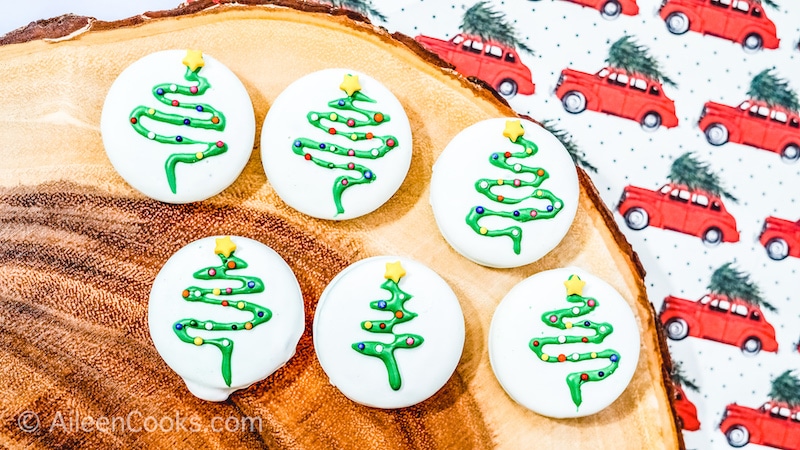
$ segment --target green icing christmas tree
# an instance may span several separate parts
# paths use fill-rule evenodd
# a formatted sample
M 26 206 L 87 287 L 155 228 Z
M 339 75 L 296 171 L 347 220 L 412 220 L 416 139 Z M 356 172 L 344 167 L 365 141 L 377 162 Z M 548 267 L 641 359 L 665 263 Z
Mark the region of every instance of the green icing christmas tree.
M 535 156 L 538 151 L 537 145 L 523 137 L 524 130 L 519 120 L 508 120 L 503 134 L 511 143 L 520 147 L 518 152 L 494 152 L 489 157 L 489 163 L 494 166 L 518 174 L 528 174 L 533 176 L 532 181 L 519 178 L 509 179 L 493 179 L 483 178 L 475 181 L 475 189 L 490 200 L 503 205 L 517 204 L 529 199 L 541 200 L 550 203 L 543 209 L 529 207 L 515 209 L 511 211 L 496 210 L 483 206 L 477 206 L 471 209 L 466 218 L 466 223 L 478 234 L 491 237 L 506 236 L 512 238 L 514 254 L 520 254 L 521 250 L 522 228 L 513 224 L 503 229 L 491 230 L 479 224 L 481 219 L 494 216 L 511 219 L 520 223 L 537 220 L 554 218 L 563 208 L 563 202 L 550 191 L 538 188 L 550 175 L 542 168 L 525 166 L 519 163 L 510 163 L 509 159 L 521 160 Z M 528 195 L 517 197 L 506 197 L 491 190 L 499 185 L 514 189 L 525 188 L 534 188 Z
M 543 313 L 541 319 L 546 325 L 563 330 L 578 328 L 595 331 L 593 336 L 568 336 L 562 335 L 549 337 L 535 338 L 530 341 L 529 346 L 543 362 L 559 364 L 566 362 L 574 363 L 596 359 L 609 359 L 609 365 L 601 369 L 586 371 L 578 371 L 570 373 L 566 379 L 572 399 L 577 407 L 581 406 L 582 398 L 581 387 L 583 383 L 601 381 L 612 375 L 619 365 L 621 359 L 618 351 L 611 349 L 607 349 L 597 352 L 573 353 L 569 355 L 561 354 L 554 356 L 544 353 L 544 347 L 548 345 L 562 345 L 583 343 L 600 344 L 613 332 L 613 327 L 609 323 L 584 320 L 571 321 L 595 310 L 599 305 L 596 299 L 582 296 L 582 290 L 585 283 L 576 275 L 571 275 L 568 280 L 564 283 L 567 289 L 567 301 L 576 305 L 568 308 Z
M 424 341 L 422 336 L 407 333 L 397 334 L 393 332 L 393 326 L 413 320 L 418 314 L 406 310 L 404 304 L 413 297 L 401 289 L 398 284 L 400 280 L 406 273 L 399 261 L 392 263 L 387 263 L 385 276 L 386 280 L 380 287 L 392 295 L 388 300 L 379 300 L 370 302 L 370 307 L 375 310 L 393 313 L 390 320 L 383 320 L 365 321 L 361 323 L 362 329 L 372 333 L 392 334 L 394 340 L 390 343 L 375 341 L 364 341 L 352 344 L 352 348 L 362 354 L 379 358 L 384 364 L 388 372 L 389 384 L 393 390 L 399 390 L 402 382 L 394 352 L 398 349 L 410 349 L 420 346 Z
M 343 214 L 342 195 L 345 190 L 356 185 L 373 183 L 378 176 L 366 166 L 352 162 L 336 163 L 328 160 L 325 155 L 330 154 L 362 159 L 380 159 L 399 145 L 397 138 L 390 135 L 376 135 L 369 131 L 358 131 L 365 127 L 382 125 L 390 121 L 390 117 L 383 113 L 358 107 L 355 102 L 377 103 L 361 91 L 361 87 L 357 75 L 346 74 L 340 87 L 348 96 L 328 102 L 328 106 L 338 111 L 312 111 L 307 114 L 307 120 L 314 127 L 332 136 L 342 136 L 341 144 L 318 141 L 302 137 L 295 140 L 292 147 L 294 153 L 319 166 L 328 169 L 335 169 L 358 173 L 358 177 L 345 174 L 337 177 L 332 188 L 334 202 L 338 214 Z M 374 146 L 364 150 L 354 149 L 348 144 L 363 141 Z M 358 117 L 345 116 L 351 112 L 357 113 Z M 320 152 L 321 156 L 313 156 L 310 151 Z
M 189 329 L 204 330 L 205 332 L 226 331 L 246 332 L 270 320 L 272 313 L 269 309 L 254 303 L 239 299 L 239 297 L 264 292 L 264 284 L 261 278 L 231 273 L 248 267 L 248 263 L 234 255 L 236 246 L 229 237 L 216 239 L 215 252 L 221 260 L 221 265 L 200 269 L 193 274 L 194 278 L 200 280 L 218 280 L 231 281 L 232 286 L 224 288 L 205 288 L 193 286 L 186 288 L 182 293 L 184 301 L 199 302 L 211 305 L 233 308 L 252 314 L 252 318 L 244 322 L 219 322 L 212 320 L 202 320 L 191 318 L 182 319 L 175 323 L 174 332 L 182 341 L 196 346 L 211 345 L 218 348 L 222 355 L 221 371 L 226 385 L 231 386 L 231 358 L 235 342 L 225 337 L 205 339 L 199 336 L 189 336 Z
M 167 106 L 182 109 L 193 110 L 205 116 L 201 118 L 175 112 L 165 112 L 146 106 L 138 106 L 130 113 L 130 122 L 136 132 L 142 136 L 160 143 L 197 148 L 199 151 L 169 154 L 165 163 L 165 169 L 169 186 L 173 194 L 177 192 L 177 186 L 175 170 L 178 163 L 191 164 L 207 158 L 225 153 L 229 147 L 222 141 L 211 141 L 195 140 L 180 134 L 169 136 L 158 134 L 148 129 L 142 122 L 142 118 L 181 127 L 206 129 L 221 131 L 225 129 L 225 116 L 210 105 L 202 103 L 181 102 L 178 96 L 202 96 L 211 86 L 207 79 L 199 75 L 204 64 L 202 53 L 196 50 L 188 50 L 187 55 L 182 62 L 187 68 L 184 77 L 192 85 L 180 85 L 169 83 L 162 83 L 152 87 L 152 94 L 160 102 Z

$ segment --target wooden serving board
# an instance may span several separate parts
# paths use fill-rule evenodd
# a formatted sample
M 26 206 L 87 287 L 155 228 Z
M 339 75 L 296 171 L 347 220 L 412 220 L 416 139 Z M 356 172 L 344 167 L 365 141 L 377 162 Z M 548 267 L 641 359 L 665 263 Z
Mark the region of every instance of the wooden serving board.
M 393 36 L 367 23 L 317 7 L 207 5 L 139 17 L 113 24 L 94 22 L 63 39 L 0 45 L 0 137 L 0 377 L 0 411 L 3 417 L 0 444 L 10 446 L 229 448 L 591 448 L 670 449 L 682 447 L 670 402 L 671 390 L 666 381 L 668 357 L 643 285 L 643 270 L 585 173 L 580 170 L 581 198 L 576 219 L 563 243 L 540 261 L 518 269 L 502 270 L 481 267 L 456 254 L 439 234 L 428 200 L 432 164 L 451 138 L 465 127 L 483 119 L 513 116 L 513 111 L 489 90 L 452 72 L 404 36 Z M 275 97 L 295 79 L 322 68 L 347 67 L 378 79 L 398 97 L 410 118 L 414 139 L 412 168 L 399 192 L 379 210 L 362 218 L 343 222 L 316 220 L 293 211 L 277 197 L 262 171 L 257 141 L 247 167 L 232 187 L 205 202 L 175 206 L 150 200 L 133 190 L 116 174 L 104 152 L 99 129 L 100 110 L 111 83 L 124 68 L 147 53 L 174 48 L 198 48 L 222 61 L 243 81 L 253 102 L 259 127 Z M 168 257 L 187 243 L 207 235 L 241 235 L 265 242 L 285 258 L 298 277 L 306 304 L 306 329 L 294 358 L 274 375 L 218 404 L 194 398 L 158 355 L 147 332 L 147 304 L 151 282 Z M 314 354 L 310 326 L 317 300 L 324 287 L 339 271 L 356 260 L 380 254 L 404 255 L 428 265 L 449 282 L 460 300 L 466 318 L 466 345 L 456 373 L 441 391 L 418 406 L 389 412 L 353 404 L 329 384 Z M 515 283 L 538 271 L 571 265 L 583 268 L 611 283 L 632 306 L 643 336 L 639 364 L 630 386 L 612 406 L 594 416 L 563 421 L 542 417 L 512 402 L 493 376 L 487 353 L 488 327 L 495 307 Z M 213 417 L 260 417 L 261 431 L 210 432 Z M 40 428 L 26 434 L 17 422 L 25 410 L 39 414 Z M 148 416 L 174 424 L 172 429 L 134 432 L 147 425 Z M 85 418 L 109 418 L 104 432 L 85 432 L 77 428 L 87 422 L 94 431 L 102 424 Z

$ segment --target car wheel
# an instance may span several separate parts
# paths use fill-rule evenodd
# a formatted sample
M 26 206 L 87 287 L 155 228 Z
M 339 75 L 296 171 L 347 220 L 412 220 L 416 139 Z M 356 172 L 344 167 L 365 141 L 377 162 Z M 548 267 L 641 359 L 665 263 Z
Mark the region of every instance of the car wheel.
M 797 161 L 800 157 L 800 147 L 793 144 L 788 144 L 781 152 L 781 156 L 784 161 L 792 163 Z
M 723 238 L 723 234 L 719 229 L 715 227 L 711 227 L 704 233 L 702 238 L 703 242 L 708 245 L 713 246 L 717 245 L 722 242 Z
M 626 212 L 624 216 L 625 222 L 628 227 L 633 230 L 641 230 L 645 228 L 649 225 L 649 216 L 647 212 L 642 208 L 638 207 L 633 207 Z
M 676 35 L 681 35 L 687 32 L 690 27 L 690 23 L 688 17 L 682 12 L 673 12 L 667 16 L 666 21 L 666 25 L 669 32 Z
M 749 431 L 744 426 L 740 425 L 735 425 L 726 432 L 726 437 L 728 442 L 730 446 L 738 448 L 743 446 L 749 443 Z
M 727 129 L 724 125 L 718 123 L 714 123 L 705 129 L 705 134 L 706 138 L 709 144 L 716 146 L 720 146 L 728 142 L 729 137 L 729 133 Z
M 640 123 L 642 128 L 646 131 L 654 131 L 659 128 L 662 122 L 661 116 L 657 113 L 652 111 L 645 114 L 642 118 Z
M 745 37 L 742 43 L 742 47 L 747 51 L 751 51 L 752 52 L 757 51 L 761 49 L 763 45 L 763 40 L 759 34 L 755 33 L 751 33 Z
M 742 344 L 741 349 L 744 354 L 749 356 L 753 356 L 757 354 L 761 351 L 762 347 L 762 343 L 759 339 L 754 337 L 750 337 Z
M 680 318 L 673 318 L 668 321 L 665 326 L 667 335 L 670 339 L 678 341 L 683 339 L 687 337 L 689 332 L 689 327 L 685 320 Z
M 505 79 L 501 81 L 497 88 L 497 90 L 503 97 L 508 98 L 514 97 L 518 91 L 518 87 L 517 83 L 510 79 Z
M 601 16 L 607 19 L 616 19 L 620 14 L 622 9 L 619 3 L 615 0 L 609 0 L 602 6 L 600 10 Z
M 577 91 L 568 91 L 562 99 L 562 103 L 565 110 L 569 113 L 573 114 L 577 114 L 583 112 L 586 108 L 587 104 L 585 96 L 581 92 Z
M 772 259 L 777 261 L 785 259 L 788 255 L 789 249 L 787 242 L 781 238 L 771 238 L 767 243 L 765 247 L 767 252 L 768 257 Z

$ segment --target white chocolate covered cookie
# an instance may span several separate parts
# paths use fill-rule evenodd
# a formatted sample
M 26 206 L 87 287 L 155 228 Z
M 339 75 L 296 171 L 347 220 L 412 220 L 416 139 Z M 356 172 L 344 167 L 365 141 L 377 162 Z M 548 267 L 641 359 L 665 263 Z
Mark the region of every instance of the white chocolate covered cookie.
M 490 119 L 472 125 L 455 136 L 442 153 L 434 165 L 430 189 L 430 201 L 438 227 L 445 239 L 457 252 L 479 264 L 499 268 L 517 267 L 534 262 L 553 249 L 564 238 L 572 223 L 577 209 L 579 189 L 576 169 L 569 154 L 557 138 L 540 126 L 530 121 L 517 119 Z
M 148 315 L 150 334 L 158 352 L 169 366 L 182 377 L 191 393 L 204 400 L 223 401 L 235 390 L 243 389 L 273 373 L 292 357 L 304 329 L 304 307 L 299 285 L 291 269 L 275 251 L 254 239 L 235 237 L 209 237 L 190 243 L 171 256 L 155 279 L 150 296 Z
M 101 119 L 101 131 L 105 150 L 113 166 L 127 183 L 149 197 L 168 203 L 186 203 L 204 200 L 219 193 L 233 183 L 245 166 L 253 148 L 255 133 L 255 118 L 249 95 L 236 75 L 217 60 L 196 50 L 168 50 L 150 54 L 136 61 L 122 72 L 112 85 L 104 103 Z
M 391 92 L 378 81 L 366 75 L 343 69 L 327 69 L 304 76 L 287 87 L 272 104 L 264 123 L 261 138 L 262 161 L 269 183 L 287 204 L 301 212 L 317 218 L 341 220 L 359 217 L 375 210 L 391 198 L 401 185 L 410 167 L 412 147 L 410 126 L 403 107 Z
M 580 417 L 594 414 L 613 403 L 627 387 L 637 366 L 640 348 L 639 328 L 630 307 L 615 289 L 599 278 L 576 267 L 540 272 L 518 283 L 504 298 L 496 309 L 489 331 L 489 356 L 495 376 L 510 397 L 523 406 L 545 416 L 560 418 Z
M 443 387 L 453 373 L 461 357 L 465 338 L 464 318 L 457 298 L 446 282 L 428 267 L 407 258 L 380 256 L 363 260 L 351 265 L 334 278 L 324 291 L 317 307 L 313 326 L 314 346 L 321 365 L 333 384 L 349 399 L 365 405 L 385 409 L 407 407 L 426 400 Z

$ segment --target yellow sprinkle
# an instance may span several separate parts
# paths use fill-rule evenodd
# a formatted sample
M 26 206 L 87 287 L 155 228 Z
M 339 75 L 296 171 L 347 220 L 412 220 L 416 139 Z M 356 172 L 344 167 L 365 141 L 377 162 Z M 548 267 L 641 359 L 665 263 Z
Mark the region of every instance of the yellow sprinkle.
M 497 182 L 498 185 L 503 185 L 504 181 L 502 179 L 498 179 Z
M 204 341 L 203 340 L 201 337 L 195 337 L 193 343 L 198 346 L 202 345 Z
M 151 108 L 151 109 L 148 110 L 148 114 L 153 115 L 155 112 L 155 110 Z
M 352 141 L 353 139 L 354 141 L 357 140 L 357 136 L 355 133 L 350 136 Z
M 330 120 L 334 121 L 337 120 L 338 117 L 336 113 L 331 113 L 329 117 L 330 119 Z
M 593 359 L 597 357 L 597 354 L 594 352 L 593 351 L 590 355 Z
M 219 288 L 214 288 L 212 292 L 213 292 L 214 295 L 220 295 L 221 292 Z
M 536 196 L 539 197 L 543 196 L 542 195 L 542 191 L 541 190 L 537 190 L 536 192 Z
M 565 327 L 568 329 L 572 328 L 573 324 L 570 322 L 565 322 Z
M 239 309 L 243 309 L 245 305 L 246 304 L 242 301 L 241 301 L 237 303 L 237 308 Z
M 526 151 L 527 154 L 531 154 L 533 150 L 531 148 L 527 148 Z
M 483 227 L 481 227 L 479 231 L 481 235 L 482 233 L 484 236 L 488 232 L 487 228 Z
M 373 324 L 370 322 L 368 321 L 364 323 L 364 328 L 368 330 L 372 328 Z
M 541 360 L 544 361 L 548 361 L 549 359 L 549 355 L 547 354 L 542 354 L 541 356 Z
M 199 160 L 203 159 L 204 156 L 202 152 L 197 152 L 195 156 Z

